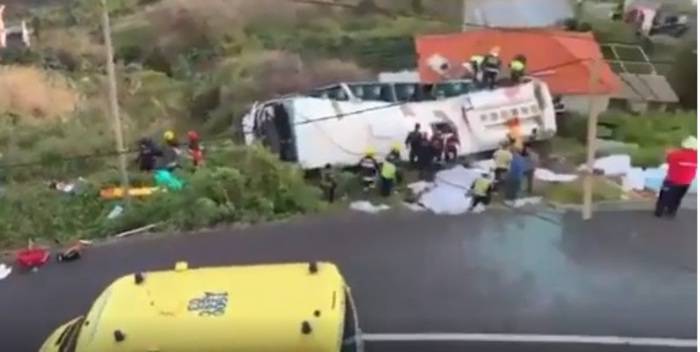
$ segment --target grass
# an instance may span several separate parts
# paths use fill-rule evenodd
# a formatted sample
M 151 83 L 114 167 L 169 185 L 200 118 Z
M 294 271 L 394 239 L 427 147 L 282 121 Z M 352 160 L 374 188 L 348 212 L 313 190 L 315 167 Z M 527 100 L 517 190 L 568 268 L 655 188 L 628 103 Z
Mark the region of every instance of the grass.
M 56 119 L 65 118 L 75 111 L 81 95 L 71 85 L 70 81 L 61 75 L 32 67 L 12 66 L 0 66 L 0 89 L 3 93 L 0 97 L 0 111 L 12 113 L 22 117 L 31 117 L 37 119 Z
M 581 204 L 583 195 L 583 184 L 581 180 L 568 183 L 554 183 L 544 187 L 543 192 L 546 199 L 559 203 L 568 204 Z M 623 192 L 619 186 L 602 176 L 595 176 L 593 184 L 593 202 L 620 200 Z

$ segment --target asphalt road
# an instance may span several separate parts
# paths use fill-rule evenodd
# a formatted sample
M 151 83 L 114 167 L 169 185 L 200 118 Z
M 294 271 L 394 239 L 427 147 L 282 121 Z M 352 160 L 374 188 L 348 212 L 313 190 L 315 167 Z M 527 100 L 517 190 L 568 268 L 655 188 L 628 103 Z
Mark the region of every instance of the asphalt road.
M 350 212 L 300 219 L 278 224 L 268 224 L 240 230 L 223 230 L 197 234 L 137 238 L 91 249 L 81 261 L 59 265 L 54 263 L 33 274 L 14 274 L 0 282 L 0 339 L 3 351 L 35 351 L 47 335 L 62 322 L 87 311 L 93 299 L 115 278 L 136 271 L 170 268 L 176 260 L 186 260 L 193 266 L 320 260 L 337 262 L 353 289 L 363 330 L 371 334 L 460 333 L 647 337 L 692 339 L 696 338 L 696 213 L 684 210 L 675 221 L 654 219 L 648 212 L 599 212 L 592 222 L 582 223 L 579 214 L 542 213 L 536 216 L 503 211 L 492 211 L 477 215 L 450 217 L 401 212 L 373 216 Z M 420 342 L 369 342 L 368 351 L 643 351 L 671 351 L 663 348 L 562 344 L 424 341 Z

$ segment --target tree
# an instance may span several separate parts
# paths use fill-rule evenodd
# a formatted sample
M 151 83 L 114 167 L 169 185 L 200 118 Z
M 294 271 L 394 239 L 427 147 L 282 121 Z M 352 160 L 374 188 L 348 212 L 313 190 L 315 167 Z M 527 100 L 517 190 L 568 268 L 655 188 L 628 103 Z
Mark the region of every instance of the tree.
M 697 105 L 697 51 L 693 40 L 685 44 L 678 53 L 675 60 L 675 64 L 668 76 L 670 82 L 673 88 L 679 97 L 681 106 L 686 109 L 696 109 Z
M 423 0 L 412 0 L 411 3 L 411 7 L 414 13 L 418 14 L 422 14 L 423 13 L 425 9 L 424 7 Z

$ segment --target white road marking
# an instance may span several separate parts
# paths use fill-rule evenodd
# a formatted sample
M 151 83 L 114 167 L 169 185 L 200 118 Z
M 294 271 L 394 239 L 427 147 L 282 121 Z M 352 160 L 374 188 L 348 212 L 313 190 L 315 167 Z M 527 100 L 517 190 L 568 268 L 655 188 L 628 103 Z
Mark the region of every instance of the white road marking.
M 364 341 L 387 342 L 405 342 L 418 341 L 433 342 L 446 341 L 467 342 L 471 341 L 478 342 L 505 342 L 538 343 L 583 344 L 614 345 L 651 346 L 664 347 L 691 348 L 697 347 L 697 340 L 690 339 L 670 338 L 644 337 L 600 336 L 565 335 L 508 334 L 488 334 L 466 333 L 417 333 L 413 334 L 393 333 L 363 333 L 362 337 Z

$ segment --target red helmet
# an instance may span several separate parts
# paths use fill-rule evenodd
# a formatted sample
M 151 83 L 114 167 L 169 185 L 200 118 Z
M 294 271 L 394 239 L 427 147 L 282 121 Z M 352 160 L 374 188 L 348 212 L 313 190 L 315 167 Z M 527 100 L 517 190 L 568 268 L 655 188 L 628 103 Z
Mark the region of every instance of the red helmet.
M 199 139 L 199 137 L 198 132 L 190 130 L 192 131 L 188 131 L 187 135 L 189 140 L 196 141 L 200 140 Z

